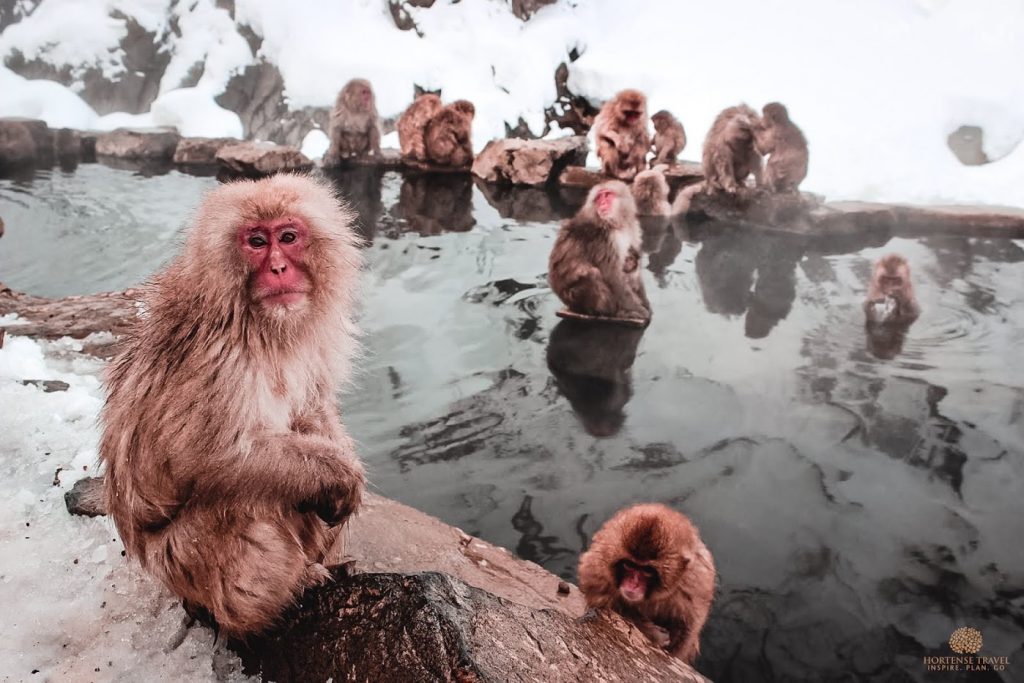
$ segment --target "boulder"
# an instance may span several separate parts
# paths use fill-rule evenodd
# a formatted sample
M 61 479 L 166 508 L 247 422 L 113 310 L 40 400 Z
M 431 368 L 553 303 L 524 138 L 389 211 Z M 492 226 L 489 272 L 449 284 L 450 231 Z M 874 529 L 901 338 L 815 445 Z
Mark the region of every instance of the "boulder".
M 98 136 L 103 133 L 96 131 L 79 131 L 81 146 L 81 161 L 84 163 L 95 163 L 97 159 L 96 147 Z
M 75 164 L 81 160 L 83 155 L 83 143 L 81 135 L 77 131 L 67 128 L 62 128 L 53 132 L 53 147 L 57 159 L 62 165 Z
M 245 141 L 222 147 L 215 156 L 216 160 L 224 174 L 229 177 L 260 177 L 282 172 L 309 170 L 314 164 L 296 148 L 270 142 L 254 141 Z
M 170 160 L 174 155 L 180 136 L 174 128 L 162 128 L 142 129 L 122 128 L 111 132 L 102 133 L 97 136 L 95 148 L 97 157 L 109 157 L 138 160 Z
M 282 628 L 267 636 L 251 640 L 240 652 L 250 671 L 260 671 L 263 679 L 283 683 L 318 680 L 461 681 L 605 681 L 706 683 L 706 679 L 684 663 L 651 646 L 640 633 L 613 614 L 597 614 L 584 621 L 557 610 L 535 610 L 497 597 L 446 574 L 428 572 L 397 574 L 375 573 L 347 576 L 335 574 L 336 581 L 307 593 L 285 618 Z
M 475 159 L 472 168 L 472 173 L 486 182 L 509 184 L 541 186 L 558 177 L 562 169 L 568 166 L 585 163 L 588 148 L 585 136 L 574 136 L 553 140 L 526 140 L 514 138 L 492 140 Z
M 978 126 L 965 125 L 952 132 L 947 137 L 947 145 L 962 164 L 971 166 L 989 163 L 989 159 L 984 150 L 984 130 Z
M 50 164 L 53 158 L 53 143 L 50 131 L 45 122 L 38 120 L 14 117 L 0 118 L 0 169 L 9 169 L 40 164 Z
M 216 155 L 222 148 L 240 142 L 235 138 L 212 138 L 197 137 L 193 138 L 183 138 L 178 141 L 173 157 L 173 163 L 181 165 L 200 165 L 213 166 L 217 165 Z

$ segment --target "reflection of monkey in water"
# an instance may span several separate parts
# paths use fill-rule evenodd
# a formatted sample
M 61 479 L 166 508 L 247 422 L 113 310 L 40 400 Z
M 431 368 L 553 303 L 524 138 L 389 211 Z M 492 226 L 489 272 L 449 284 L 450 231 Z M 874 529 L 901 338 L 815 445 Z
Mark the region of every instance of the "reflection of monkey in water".
M 476 224 L 472 212 L 472 180 L 469 175 L 424 173 L 420 174 L 406 174 L 403 180 L 397 206 L 399 215 L 415 230 L 422 235 L 436 235 L 445 232 L 466 232 Z
M 525 495 L 518 510 L 511 520 L 512 527 L 523 535 L 516 547 L 516 552 L 519 557 L 535 562 L 543 566 L 549 567 L 552 561 L 564 557 L 575 557 L 576 553 L 571 549 L 557 545 L 559 540 L 557 536 L 543 534 L 544 528 L 541 522 L 537 520 L 532 511 L 533 496 Z
M 381 187 L 384 171 L 383 167 L 374 165 L 361 165 L 343 169 L 325 169 L 324 173 L 333 186 L 357 213 L 357 218 L 353 226 L 359 235 L 369 241 L 373 239 L 379 218 L 383 210 Z
M 612 436 L 619 431 L 625 419 L 624 408 L 632 396 L 631 370 L 643 329 L 604 323 L 597 324 L 568 319 L 563 319 L 555 326 L 550 335 L 547 351 L 548 366 L 560 391 L 568 400 L 587 432 L 595 437 Z

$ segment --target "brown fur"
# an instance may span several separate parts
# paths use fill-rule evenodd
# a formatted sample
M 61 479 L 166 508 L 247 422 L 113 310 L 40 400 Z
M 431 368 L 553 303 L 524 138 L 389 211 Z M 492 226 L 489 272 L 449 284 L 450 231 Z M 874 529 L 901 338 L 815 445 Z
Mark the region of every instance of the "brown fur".
M 426 126 L 430 119 L 442 109 L 441 99 L 436 95 L 428 93 L 419 96 L 405 111 L 398 120 L 396 126 L 399 136 L 401 154 L 403 158 L 419 161 L 426 161 L 426 154 L 424 140 Z
M 191 607 L 207 610 L 226 634 L 237 636 L 265 629 L 302 590 L 326 577 L 323 563 L 344 522 L 359 507 L 365 478 L 351 439 L 340 422 L 335 397 L 347 370 L 355 329 L 351 318 L 361 258 L 351 226 L 354 217 L 325 186 L 305 176 L 278 175 L 267 179 L 221 185 L 205 197 L 180 255 L 152 280 L 145 293 L 146 310 L 108 371 L 100 454 L 105 463 L 106 503 L 128 552 Z M 250 293 L 251 272 L 240 252 L 238 226 L 284 216 L 299 218 L 309 229 L 309 243 L 302 264 L 312 288 L 302 306 L 263 308 Z
M 700 635 L 709 614 L 714 595 L 716 572 L 711 554 L 700 538 L 698 531 L 686 516 L 663 505 L 641 504 L 619 511 L 593 536 L 589 550 L 581 555 L 578 569 L 579 585 L 590 607 L 614 610 L 635 623 L 653 641 L 691 665 L 699 655 Z M 628 603 L 622 599 L 618 588 L 617 567 L 623 560 L 653 568 L 657 573 L 657 579 L 646 599 L 639 603 Z
M 381 134 L 379 117 L 375 105 L 375 100 L 371 84 L 367 80 L 358 78 L 349 81 L 339 93 L 330 116 L 329 133 L 331 145 L 324 159 L 326 165 L 334 164 L 349 158 L 380 155 L 380 142 Z
M 659 167 L 650 170 L 642 171 L 636 175 L 632 187 L 632 191 L 636 206 L 637 216 L 667 216 L 670 212 L 670 206 L 668 201 L 669 187 L 664 175 L 664 167 Z
M 471 136 L 471 125 L 476 112 L 473 104 L 465 100 L 457 100 L 443 108 L 429 119 L 425 130 L 424 141 L 427 161 L 436 165 L 460 168 L 471 166 L 474 157 Z
M 754 129 L 760 119 L 755 111 L 745 104 L 725 109 L 716 118 L 705 140 L 703 151 L 703 168 L 706 179 L 707 192 L 723 191 L 732 194 L 737 194 L 745 184 L 747 178 L 752 172 L 760 185 L 761 167 L 761 157 L 754 145 Z
M 655 134 L 653 138 L 653 150 L 655 155 L 651 162 L 651 167 L 661 164 L 672 164 L 676 162 L 678 155 L 685 147 L 687 139 L 684 128 L 680 122 L 667 110 L 661 110 L 652 116 L 652 120 L 655 130 Z
M 911 280 L 911 273 L 909 264 L 905 258 L 897 254 L 890 254 L 879 259 L 875 265 L 864 306 L 868 322 L 878 324 L 885 323 L 908 324 L 916 320 L 920 313 L 920 308 L 916 298 Z M 877 304 L 887 301 L 885 299 L 891 299 L 894 305 L 891 311 L 883 315 L 879 311 Z
M 632 180 L 636 174 L 646 167 L 645 159 L 651 143 L 647 128 L 646 97 L 640 91 L 630 89 L 619 92 L 612 100 L 605 103 L 594 122 L 595 139 L 598 157 L 602 160 L 602 170 L 605 175 L 627 181 Z
M 790 119 L 786 107 L 779 103 L 774 102 L 765 105 L 760 123 L 754 127 L 755 146 L 762 155 L 769 155 L 764 172 L 764 185 L 773 192 L 796 192 L 800 184 L 807 175 L 808 165 L 808 145 L 803 133 Z
M 608 181 L 592 188 L 584 206 L 577 214 L 562 225 L 550 255 L 548 280 L 553 290 L 571 311 L 589 315 L 650 320 L 651 311 L 642 282 L 639 267 L 641 236 L 634 202 L 627 186 L 619 181 Z M 595 197 L 603 190 L 612 190 L 617 197 L 609 215 L 601 217 L 595 204 Z M 626 238 L 618 237 L 623 232 Z

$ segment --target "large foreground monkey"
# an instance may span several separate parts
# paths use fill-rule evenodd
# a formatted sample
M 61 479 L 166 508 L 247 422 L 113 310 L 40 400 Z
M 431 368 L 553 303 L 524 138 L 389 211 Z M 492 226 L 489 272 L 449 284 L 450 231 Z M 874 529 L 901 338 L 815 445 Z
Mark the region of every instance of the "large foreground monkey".
M 109 371 L 100 452 L 105 465 L 106 504 L 128 552 L 183 600 L 190 614 L 209 614 L 226 635 L 239 636 L 264 630 L 306 588 L 328 576 L 323 564 L 345 521 L 359 508 L 364 484 L 363 470 L 339 418 L 335 396 L 347 370 L 353 335 L 353 299 L 361 263 L 351 212 L 323 185 L 303 176 L 278 175 L 267 179 L 222 185 L 205 197 L 180 255 L 155 277 L 145 296 L 146 309 Z

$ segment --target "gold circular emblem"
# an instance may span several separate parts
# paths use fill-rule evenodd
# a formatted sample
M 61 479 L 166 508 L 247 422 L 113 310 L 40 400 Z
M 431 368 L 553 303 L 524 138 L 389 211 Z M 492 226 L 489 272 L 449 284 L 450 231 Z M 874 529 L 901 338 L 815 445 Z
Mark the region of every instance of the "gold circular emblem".
M 949 638 L 949 645 L 953 652 L 960 654 L 974 654 L 980 651 L 982 647 L 982 635 L 980 631 L 971 627 L 962 627 L 955 630 Z

